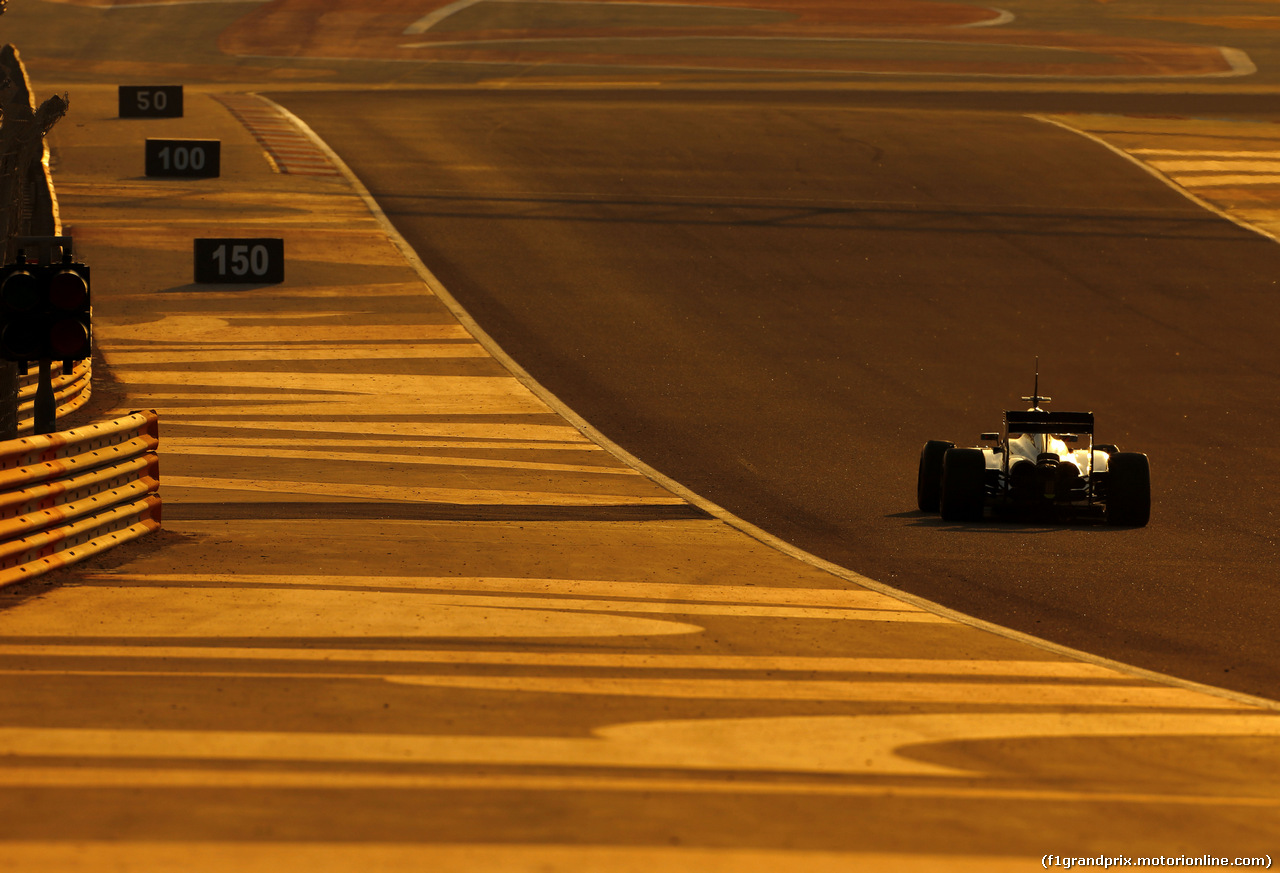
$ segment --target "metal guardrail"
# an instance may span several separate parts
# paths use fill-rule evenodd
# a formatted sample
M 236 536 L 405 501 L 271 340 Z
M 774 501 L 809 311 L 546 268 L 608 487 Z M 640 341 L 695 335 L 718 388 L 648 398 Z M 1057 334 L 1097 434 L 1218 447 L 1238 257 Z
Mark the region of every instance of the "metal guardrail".
M 159 495 L 158 418 L 154 411 L 133 414 L 117 420 L 44 435 L 33 435 L 39 367 L 19 376 L 16 364 L 0 361 L 0 435 L 18 437 L 0 442 L 0 588 L 79 561 L 161 527 L 161 499 Z M 0 115 L 0 257 L 8 264 L 28 238 L 57 238 L 61 227 L 44 136 L 67 109 L 66 99 L 53 96 L 37 107 L 32 95 L 30 81 L 16 49 L 8 45 L 0 49 Z M 54 421 L 87 404 L 91 393 L 91 360 L 85 359 L 52 378 Z
M 162 502 L 159 496 L 158 416 L 152 411 L 57 433 L 33 435 L 40 368 L 19 376 L 16 364 L 0 361 L 0 435 L 17 437 L 0 442 L 0 587 L 79 561 L 159 528 Z M 62 233 L 57 201 L 49 170 L 45 134 L 67 110 L 66 99 L 52 96 L 37 108 L 28 76 L 16 49 L 6 45 L 0 49 L 0 115 L 0 253 L 7 264 L 30 239 L 56 238 Z M 54 421 L 87 404 L 91 393 L 91 361 L 86 359 L 52 378 Z M 48 428 L 48 406 L 42 406 Z
M 159 493 L 159 423 L 155 411 L 136 412 L 114 421 L 94 424 L 54 434 L 29 436 L 0 443 L 0 588 L 66 566 L 160 528 L 162 503 Z

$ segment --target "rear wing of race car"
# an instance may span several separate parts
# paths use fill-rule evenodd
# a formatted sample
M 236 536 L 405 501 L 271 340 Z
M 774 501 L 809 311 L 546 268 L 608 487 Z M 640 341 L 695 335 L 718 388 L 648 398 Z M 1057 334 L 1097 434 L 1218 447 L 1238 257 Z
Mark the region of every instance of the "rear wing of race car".
M 1067 434 L 1092 435 L 1094 431 L 1094 415 L 1090 412 L 1051 412 L 1040 410 L 1030 411 L 1006 411 L 1005 416 L 1006 433 L 1047 434 Z

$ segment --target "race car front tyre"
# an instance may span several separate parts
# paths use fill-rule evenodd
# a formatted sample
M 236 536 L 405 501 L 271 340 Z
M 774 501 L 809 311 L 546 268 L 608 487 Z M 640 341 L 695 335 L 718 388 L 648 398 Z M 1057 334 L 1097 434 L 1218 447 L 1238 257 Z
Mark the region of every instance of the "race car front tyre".
M 1112 455 L 1109 460 L 1107 491 L 1106 520 L 1110 526 L 1144 526 L 1149 522 L 1151 501 L 1149 460 L 1144 453 L 1123 452 Z
M 940 498 L 940 508 L 942 519 L 949 521 L 982 521 L 986 494 L 985 482 L 986 464 L 982 449 L 952 448 L 945 452 L 943 459 L 942 484 Z
M 947 450 L 955 447 L 952 442 L 932 440 L 926 443 L 921 452 L 920 458 L 917 489 L 918 507 L 921 512 L 934 513 L 939 511 L 943 458 Z

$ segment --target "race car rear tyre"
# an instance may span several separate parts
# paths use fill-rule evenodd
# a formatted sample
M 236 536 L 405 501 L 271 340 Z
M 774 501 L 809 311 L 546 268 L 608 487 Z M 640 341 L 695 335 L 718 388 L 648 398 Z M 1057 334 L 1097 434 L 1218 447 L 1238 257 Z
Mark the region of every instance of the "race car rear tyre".
M 1107 524 L 1115 526 L 1144 526 L 1149 522 L 1151 501 L 1149 460 L 1144 453 L 1123 452 L 1112 455 L 1109 459 L 1106 514 Z
M 943 462 L 943 457 L 947 450 L 955 447 L 952 442 L 932 440 L 926 443 L 921 452 L 920 458 L 917 489 L 918 507 L 921 512 L 934 513 L 939 511 Z
M 943 461 L 942 484 L 940 498 L 940 511 L 943 519 L 949 521 L 982 521 L 986 495 L 985 482 L 986 464 L 982 449 L 951 448 L 945 452 Z

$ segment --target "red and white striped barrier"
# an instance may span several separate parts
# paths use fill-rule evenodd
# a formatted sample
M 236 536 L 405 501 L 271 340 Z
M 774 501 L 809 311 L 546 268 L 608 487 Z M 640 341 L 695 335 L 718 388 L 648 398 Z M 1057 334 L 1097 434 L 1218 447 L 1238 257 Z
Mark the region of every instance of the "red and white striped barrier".
M 79 561 L 159 528 L 161 521 L 158 458 L 158 416 L 152 412 L 137 412 L 114 421 L 89 425 L 67 431 L 0 442 L 0 587 Z

